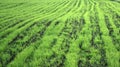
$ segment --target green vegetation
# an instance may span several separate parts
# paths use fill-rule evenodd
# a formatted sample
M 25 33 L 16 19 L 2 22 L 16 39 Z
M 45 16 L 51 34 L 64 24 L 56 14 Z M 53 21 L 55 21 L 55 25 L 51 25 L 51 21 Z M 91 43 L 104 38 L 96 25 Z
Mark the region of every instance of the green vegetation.
M 120 5 L 120 1 L 118 0 L 0 0 L 0 67 L 120 67 L 120 8 L 119 10 Z

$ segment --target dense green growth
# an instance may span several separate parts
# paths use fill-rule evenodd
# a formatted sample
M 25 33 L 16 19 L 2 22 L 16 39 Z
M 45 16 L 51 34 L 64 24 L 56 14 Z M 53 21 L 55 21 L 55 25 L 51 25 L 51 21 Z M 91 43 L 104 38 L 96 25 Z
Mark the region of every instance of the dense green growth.
M 119 10 L 120 5 L 120 1 L 118 0 L 0 0 L 0 67 L 120 67 L 120 8 Z

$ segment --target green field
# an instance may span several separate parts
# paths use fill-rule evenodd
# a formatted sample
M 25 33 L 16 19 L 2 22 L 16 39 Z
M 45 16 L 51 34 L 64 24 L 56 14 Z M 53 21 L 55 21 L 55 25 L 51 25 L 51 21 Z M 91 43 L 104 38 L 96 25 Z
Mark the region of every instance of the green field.
M 0 0 L 0 67 L 120 67 L 120 1 L 118 0 Z

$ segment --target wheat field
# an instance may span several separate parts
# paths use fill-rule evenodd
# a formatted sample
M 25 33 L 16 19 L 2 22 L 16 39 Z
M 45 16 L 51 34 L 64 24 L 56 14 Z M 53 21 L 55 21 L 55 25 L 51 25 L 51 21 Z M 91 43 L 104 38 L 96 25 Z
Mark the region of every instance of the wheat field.
M 120 1 L 118 0 L 0 0 L 0 67 L 120 67 Z

